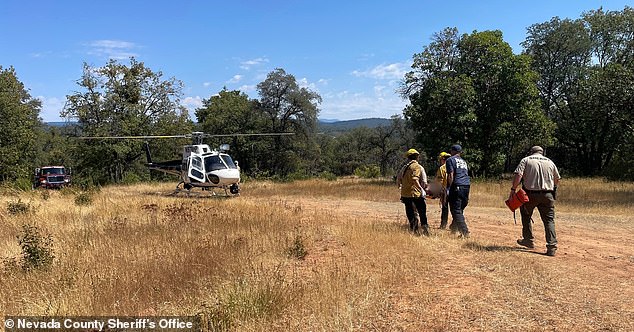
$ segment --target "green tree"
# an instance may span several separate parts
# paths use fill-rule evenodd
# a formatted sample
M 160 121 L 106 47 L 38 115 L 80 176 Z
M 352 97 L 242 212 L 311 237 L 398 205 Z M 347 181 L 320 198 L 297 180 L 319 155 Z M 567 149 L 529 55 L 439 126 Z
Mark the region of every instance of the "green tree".
M 42 129 L 42 125 L 39 115 L 41 108 L 41 102 L 31 97 L 28 91 L 18 79 L 14 67 L 6 69 L 0 66 L 0 181 L 13 180 L 30 175 L 34 166 L 38 144 L 37 138 Z
M 434 155 L 447 149 L 451 143 L 461 143 L 465 149 L 473 171 L 477 174 L 494 175 L 510 169 L 512 159 L 528 146 L 536 143 L 549 144 L 553 125 L 542 112 L 535 83 L 537 79 L 536 73 L 530 69 L 530 57 L 513 54 L 511 47 L 504 40 L 500 31 L 473 32 L 459 37 L 456 29 L 448 28 L 434 35 L 433 41 L 420 54 L 415 54 L 412 69 L 405 77 L 402 94 L 411 101 L 404 112 L 407 119 L 411 120 L 420 141 L 428 155 Z
M 378 126 L 371 131 L 368 143 L 372 149 L 370 155 L 376 157 L 376 163 L 380 168 L 380 172 L 382 176 L 387 176 L 389 171 L 393 170 L 402 162 L 402 153 L 407 150 L 408 142 L 407 136 L 408 131 L 404 120 L 397 116 L 392 116 L 390 126 Z
M 94 68 L 84 64 L 83 74 L 78 84 L 84 91 L 67 96 L 67 103 L 62 113 L 66 118 L 76 118 L 84 136 L 128 136 L 182 134 L 191 131 L 191 124 L 186 109 L 179 105 L 182 87 L 182 83 L 173 78 L 163 81 L 161 72 L 156 73 L 131 57 L 129 66 L 111 60 L 103 67 Z M 141 142 L 134 140 L 90 140 L 80 142 L 75 150 L 75 157 L 78 162 L 78 167 L 82 173 L 91 177 L 94 182 L 120 182 L 126 173 L 135 170 L 140 173 L 143 169 L 137 160 L 142 155 Z M 179 142 L 162 143 L 153 154 L 172 153 Z
M 264 113 L 260 112 L 256 109 L 256 101 L 251 99 L 244 93 L 237 90 L 229 91 L 225 88 L 216 95 L 212 96 L 208 99 L 203 100 L 203 106 L 195 111 L 200 130 L 210 134 L 257 134 L 269 131 L 268 120 Z M 232 157 L 240 162 L 241 169 L 248 173 L 259 173 L 259 162 L 268 158 L 263 153 L 272 142 L 272 138 L 260 136 L 256 138 L 246 136 L 234 136 L 226 139 L 231 140 Z
M 540 73 L 538 84 L 544 110 L 557 125 L 555 135 L 557 142 L 556 150 L 561 165 L 572 172 L 587 175 L 598 175 L 608 168 L 617 154 L 621 162 L 631 159 L 631 155 L 618 155 L 634 143 L 631 139 L 633 106 L 630 92 L 634 89 L 632 74 L 634 67 L 634 10 L 628 6 L 622 11 L 605 11 L 601 9 L 585 13 L 577 20 L 553 18 L 549 21 L 529 26 L 527 39 L 523 44 L 526 53 L 533 58 L 533 68 Z
M 362 166 L 368 165 L 373 163 L 370 152 L 372 148 L 369 142 L 373 134 L 371 129 L 364 126 L 349 130 L 339 136 L 333 138 L 332 159 L 332 172 L 337 175 L 352 175 L 356 169 Z
M 294 76 L 286 73 L 283 69 L 278 68 L 268 74 L 265 80 L 256 86 L 260 97 L 257 104 L 256 109 L 266 115 L 269 132 L 294 132 L 295 136 L 289 137 L 278 136 L 273 138 L 273 146 L 270 152 L 267 162 L 271 170 L 277 174 L 286 174 L 299 171 L 309 171 L 319 157 L 319 150 L 315 138 L 315 133 L 321 98 L 317 93 L 298 85 Z

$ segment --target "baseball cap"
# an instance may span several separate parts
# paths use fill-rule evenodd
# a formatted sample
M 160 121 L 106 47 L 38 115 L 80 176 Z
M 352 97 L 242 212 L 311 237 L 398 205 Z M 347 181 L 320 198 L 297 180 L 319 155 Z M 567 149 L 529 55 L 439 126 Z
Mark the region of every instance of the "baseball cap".
M 462 152 L 462 147 L 460 145 L 456 144 L 456 145 L 451 146 L 450 150 L 458 152 Z

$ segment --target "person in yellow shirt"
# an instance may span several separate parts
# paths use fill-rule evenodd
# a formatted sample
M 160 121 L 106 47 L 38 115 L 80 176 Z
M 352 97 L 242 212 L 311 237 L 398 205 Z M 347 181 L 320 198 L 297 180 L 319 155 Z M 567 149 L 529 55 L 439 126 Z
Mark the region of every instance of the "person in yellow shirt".
M 422 234 L 428 236 L 429 230 L 426 214 L 425 189 L 427 186 L 427 177 L 424 168 L 418 162 L 419 152 L 414 149 L 409 149 L 405 155 L 408 160 L 399 172 L 398 180 L 401 190 L 401 200 L 405 206 L 405 209 L 409 224 L 410 230 L 415 234 L 419 234 L 419 219 Z
M 441 152 L 438 157 L 438 160 L 441 164 L 439 168 L 436 173 L 436 177 L 435 179 L 437 183 L 441 184 L 440 200 L 441 210 L 441 218 L 440 229 L 446 229 L 448 221 L 449 210 L 448 206 L 447 195 L 447 184 L 446 161 L 451 155 L 445 152 Z

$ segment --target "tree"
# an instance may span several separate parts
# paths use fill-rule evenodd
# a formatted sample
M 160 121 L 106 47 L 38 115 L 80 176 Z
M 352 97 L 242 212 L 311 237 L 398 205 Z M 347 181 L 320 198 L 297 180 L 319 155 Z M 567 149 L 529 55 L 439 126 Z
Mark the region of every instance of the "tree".
M 418 137 L 428 155 L 437 155 L 439 151 L 444 151 L 453 143 L 460 143 L 465 147 L 472 170 L 475 174 L 494 175 L 510 169 L 512 159 L 529 145 L 537 143 L 549 143 L 553 125 L 542 112 L 535 83 L 537 79 L 536 73 L 530 69 L 530 57 L 513 54 L 511 47 L 504 40 L 500 31 L 475 32 L 458 37 L 457 29 L 447 29 L 434 35 L 434 39 L 420 54 L 415 54 L 412 69 L 406 76 L 401 93 L 411 101 L 404 112 L 407 119 L 411 120 L 418 133 Z
M 523 44 L 525 53 L 533 58 L 532 66 L 539 74 L 538 85 L 544 111 L 557 125 L 555 136 L 557 140 L 556 152 L 563 168 L 585 175 L 598 175 L 609 167 L 615 155 L 626 150 L 625 145 L 634 144 L 631 139 L 633 105 L 630 97 L 634 88 L 632 74 L 634 67 L 634 10 L 628 6 L 621 12 L 606 12 L 601 9 L 584 13 L 581 18 L 575 20 L 554 18 L 549 21 L 529 26 L 527 39 Z M 620 160 L 627 160 L 630 156 L 620 156 Z
M 37 138 L 42 129 L 42 125 L 39 115 L 41 108 L 41 102 L 31 97 L 24 85 L 18 79 L 14 68 L 3 69 L 0 65 L 0 181 L 13 180 L 30 175 L 34 166 L 37 148 Z
M 196 110 L 195 112 L 199 126 L 204 132 L 212 134 L 238 134 L 263 133 L 268 131 L 267 124 L 267 117 L 256 109 L 256 101 L 251 99 L 244 93 L 237 90 L 229 91 L 225 88 L 216 95 L 212 96 L 208 99 L 203 100 L 203 107 Z M 267 144 L 271 143 L 271 138 L 233 137 L 231 145 L 233 158 L 240 161 L 240 168 L 247 173 L 254 172 L 259 172 L 260 161 L 268 158 L 261 152 L 266 150 Z
M 397 116 L 392 116 L 390 126 L 380 126 L 375 128 L 371 131 L 368 143 L 374 149 L 370 155 L 375 157 L 380 168 L 381 175 L 385 177 L 388 173 L 388 170 L 394 169 L 402 160 L 402 152 L 407 150 L 407 129 L 404 120 Z
M 267 116 L 267 124 L 270 132 L 293 132 L 297 134 L 291 138 L 278 136 L 273 139 L 274 145 L 269 155 L 268 165 L 277 174 L 286 174 L 302 169 L 306 170 L 314 164 L 314 158 L 318 158 L 318 150 L 315 138 L 316 123 L 319 110 L 318 106 L 321 101 L 319 94 L 297 84 L 294 76 L 286 73 L 283 69 L 278 68 L 268 74 L 265 80 L 256 86 L 260 97 L 256 107 L 261 112 Z
M 131 57 L 129 67 L 111 59 L 104 67 L 93 68 L 85 64 L 83 74 L 78 84 L 84 91 L 67 96 L 67 103 L 62 113 L 66 118 L 76 118 L 84 136 L 124 136 L 182 134 L 191 131 L 191 124 L 186 110 L 179 103 L 182 87 L 182 83 L 173 78 L 163 81 L 161 72 L 156 73 Z M 136 169 L 134 163 L 142 154 L 140 142 L 128 140 L 112 140 L 106 141 L 92 140 L 79 143 L 75 152 L 82 174 L 90 175 L 95 182 L 120 182 L 126 173 Z M 154 154 L 159 155 L 173 151 L 177 143 L 162 144 Z

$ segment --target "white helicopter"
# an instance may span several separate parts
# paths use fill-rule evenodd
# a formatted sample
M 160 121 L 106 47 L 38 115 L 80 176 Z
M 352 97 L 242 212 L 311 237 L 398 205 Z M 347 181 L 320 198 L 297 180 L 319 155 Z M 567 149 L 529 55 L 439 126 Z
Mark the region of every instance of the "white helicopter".
M 173 138 L 192 138 L 192 144 L 183 146 L 182 159 L 159 162 L 152 162 L 148 141 L 143 145 L 146 153 L 148 169 L 155 170 L 181 177 L 174 193 L 184 192 L 191 193 L 192 188 L 201 188 L 205 190 L 210 190 L 215 195 L 214 189 L 218 188 L 224 190 L 226 196 L 236 196 L 240 194 L 240 169 L 237 162 L 232 159 L 230 155 L 226 153 L 229 149 L 229 144 L 221 144 L 219 149 L 212 149 L 206 144 L 202 144 L 203 138 L 210 137 L 260 136 L 271 136 L 294 135 L 294 133 L 267 133 L 245 134 L 206 134 L 202 132 L 194 132 L 190 134 L 158 136 L 114 136 L 92 137 L 82 137 L 82 139 L 150 139 Z

